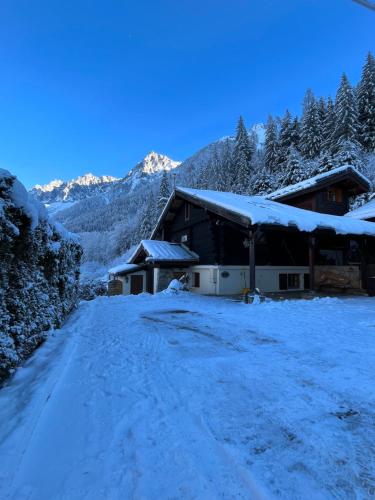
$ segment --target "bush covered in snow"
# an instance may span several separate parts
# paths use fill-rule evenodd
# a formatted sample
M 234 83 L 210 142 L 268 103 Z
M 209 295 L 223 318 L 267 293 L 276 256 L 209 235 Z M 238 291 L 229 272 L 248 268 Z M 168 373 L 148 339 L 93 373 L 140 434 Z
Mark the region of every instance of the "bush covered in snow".
M 99 296 L 103 296 L 107 294 L 107 285 L 103 281 L 97 280 L 89 280 L 91 281 L 80 282 L 80 288 L 79 295 L 81 300 L 92 300 Z
M 49 222 L 43 206 L 31 199 L 22 184 L 8 172 L 0 169 L 0 259 L 1 263 L 0 274 L 0 380 L 4 378 L 44 340 L 46 333 L 50 328 L 59 327 L 64 319 L 76 304 L 78 293 L 79 267 L 81 248 L 63 229 Z

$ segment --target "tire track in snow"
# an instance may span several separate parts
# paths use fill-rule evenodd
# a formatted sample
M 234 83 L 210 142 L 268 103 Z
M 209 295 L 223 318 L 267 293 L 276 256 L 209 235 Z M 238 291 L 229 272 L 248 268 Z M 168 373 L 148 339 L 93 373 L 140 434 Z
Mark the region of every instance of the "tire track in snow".
M 143 326 L 143 331 L 139 336 L 138 354 L 134 355 L 134 360 L 138 365 L 135 371 L 137 377 L 135 386 L 142 389 L 140 393 L 141 399 L 133 410 L 132 422 L 125 418 L 116 429 L 116 434 L 132 436 L 132 446 L 137 449 L 128 455 L 139 464 L 143 458 L 141 452 L 135 451 L 154 447 L 159 461 L 172 467 L 172 475 L 175 476 L 184 471 L 181 481 L 187 489 L 183 493 L 185 497 L 192 498 L 197 495 L 212 498 L 217 497 L 217 483 L 221 476 L 226 477 L 225 493 L 222 494 L 227 498 L 235 497 L 246 498 L 252 497 L 260 498 L 261 494 L 248 472 L 238 466 L 224 446 L 217 442 L 205 424 L 202 416 L 192 414 L 185 404 L 183 396 L 174 386 L 171 381 L 174 375 L 173 361 L 167 357 L 171 347 L 165 339 L 166 332 L 176 327 L 165 321 L 163 327 L 158 325 L 151 328 L 147 323 Z M 133 474 L 133 494 L 135 498 L 143 497 L 144 493 L 139 471 L 135 470 Z M 143 353 L 141 368 L 139 365 L 139 353 Z M 199 493 L 190 488 L 193 483 L 196 489 L 198 483 Z M 212 339 L 208 337 L 210 342 L 217 342 L 217 338 Z M 224 345 L 228 349 L 232 349 L 232 345 Z M 147 425 L 143 420 L 146 415 Z
M 75 328 L 77 324 L 81 322 L 84 314 L 91 311 L 87 304 L 82 304 L 77 311 L 74 312 L 72 317 L 64 327 L 64 335 L 70 335 L 60 354 L 60 358 L 49 374 L 47 371 L 49 365 L 46 366 L 48 381 L 44 383 L 42 393 L 34 403 L 33 412 L 28 414 L 33 418 L 30 418 L 27 426 L 28 434 L 24 436 L 24 441 L 20 450 L 14 450 L 19 457 L 16 461 L 10 483 L 9 490 L 6 494 L 6 498 L 14 498 L 18 500 L 22 498 L 31 498 L 32 494 L 32 488 L 22 484 L 22 479 L 18 481 L 24 462 L 28 454 L 32 453 L 33 443 L 39 425 L 46 409 L 53 402 L 53 398 L 62 380 L 68 371 L 72 359 L 75 352 L 78 340 L 75 335 L 79 334 Z M 92 314 L 89 314 L 86 321 L 89 325 Z M 34 358 L 39 354 L 38 349 L 34 354 Z M 38 374 L 40 379 L 42 374 Z

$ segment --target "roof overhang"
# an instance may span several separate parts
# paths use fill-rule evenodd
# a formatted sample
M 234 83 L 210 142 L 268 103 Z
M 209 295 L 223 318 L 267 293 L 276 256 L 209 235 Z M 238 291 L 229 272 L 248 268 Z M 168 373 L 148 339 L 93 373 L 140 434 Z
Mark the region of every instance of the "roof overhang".
M 329 187 L 333 185 L 339 185 L 346 188 L 351 196 L 354 196 L 368 192 L 371 187 L 371 183 L 361 174 L 357 170 L 350 166 L 338 172 L 333 171 L 331 175 L 327 175 L 318 180 L 312 185 L 293 191 L 282 193 L 282 188 L 279 196 L 276 191 L 274 197 L 271 192 L 266 198 L 280 202 L 288 201 Z
M 119 276 L 123 276 L 136 272 L 143 270 L 145 267 L 145 265 L 139 265 L 133 264 L 128 267 L 118 271 L 114 270 L 117 268 L 110 269 L 108 272 L 109 275 Z
M 251 219 L 235 212 L 221 207 L 191 195 L 181 190 L 177 187 L 171 195 L 165 207 L 160 216 L 155 228 L 152 233 L 151 239 L 155 239 L 158 234 L 163 223 L 172 221 L 175 215 L 183 202 L 186 201 L 192 204 L 200 207 L 239 225 L 243 227 L 250 228 L 252 225 Z

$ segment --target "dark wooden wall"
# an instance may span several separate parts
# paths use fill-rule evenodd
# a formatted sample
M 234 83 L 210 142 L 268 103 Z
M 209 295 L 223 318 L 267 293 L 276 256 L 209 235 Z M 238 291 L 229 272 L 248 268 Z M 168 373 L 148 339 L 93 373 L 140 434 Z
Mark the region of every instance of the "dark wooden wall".
M 295 198 L 280 202 L 293 206 L 322 213 L 337 215 L 343 215 L 349 211 L 349 198 L 347 192 L 344 190 L 341 191 L 341 201 L 329 201 L 327 197 L 327 192 L 331 188 L 327 188 L 315 192 L 295 197 Z
M 172 242 L 181 243 L 181 239 L 183 235 L 187 235 L 188 240 L 183 243 L 199 255 L 201 264 L 213 264 L 217 263 L 217 248 L 214 222 L 207 212 L 202 208 L 190 205 L 190 216 L 189 220 L 185 220 L 185 206 L 182 204 L 175 216 L 174 220 L 164 226 L 164 239 Z

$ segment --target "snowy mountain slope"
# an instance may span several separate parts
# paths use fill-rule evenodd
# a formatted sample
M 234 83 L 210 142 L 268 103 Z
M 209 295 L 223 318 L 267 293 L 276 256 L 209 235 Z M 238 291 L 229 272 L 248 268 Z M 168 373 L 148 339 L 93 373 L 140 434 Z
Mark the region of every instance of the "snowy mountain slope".
M 133 177 L 137 175 L 143 176 L 158 173 L 164 171 L 162 170 L 170 171 L 178 167 L 182 162 L 172 160 L 169 157 L 152 151 L 128 173 L 124 180 L 126 180 Z
M 372 298 L 320 299 L 305 301 L 268 302 L 255 306 L 185 293 L 175 294 L 160 293 L 154 296 L 104 297 L 82 304 L 62 330 L 57 331 L 0 393 L 0 497 L 17 500 L 155 498 L 210 498 L 262 499 L 266 498 L 307 499 L 370 498 L 374 487 L 375 468 L 372 388 L 375 384 L 373 344 L 374 307 Z
M 109 188 L 111 184 L 119 180 L 116 177 L 106 176 L 97 177 L 90 173 L 88 173 L 70 181 L 55 180 L 48 184 L 44 185 L 37 185 L 31 190 L 31 194 L 43 203 L 48 204 L 59 202 L 72 202 L 91 196 L 104 192 Z
M 56 203 L 70 203 L 64 208 L 68 208 L 72 203 L 95 196 L 105 194 L 113 190 L 132 190 L 142 180 L 150 176 L 161 174 L 163 170 L 168 172 L 178 167 L 180 162 L 175 161 L 166 156 L 153 152 L 151 152 L 140 162 L 123 178 L 118 178 L 110 176 L 101 176 L 99 177 L 89 173 L 69 181 L 55 180 L 45 185 L 37 185 L 31 190 L 31 194 L 45 204 L 50 205 L 50 213 L 52 214 L 64 209 L 63 205 L 51 206 Z

